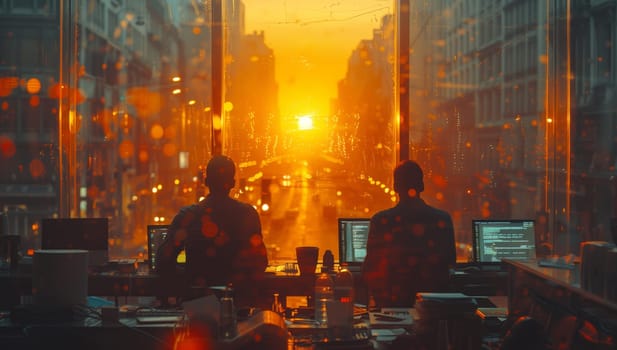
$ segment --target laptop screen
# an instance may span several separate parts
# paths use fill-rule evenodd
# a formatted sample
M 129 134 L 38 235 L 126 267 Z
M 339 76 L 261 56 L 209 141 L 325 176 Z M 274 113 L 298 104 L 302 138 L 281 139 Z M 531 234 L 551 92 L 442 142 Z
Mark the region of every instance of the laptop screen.
M 530 260 L 535 259 L 536 255 L 534 220 L 472 220 L 473 249 L 474 261 L 480 263 L 499 263 L 502 259 L 523 260 Z
M 108 263 L 108 218 L 46 218 L 41 220 L 41 249 L 79 249 L 88 251 L 89 266 L 101 266 Z
M 338 233 L 339 255 L 339 265 L 347 264 L 348 266 L 361 265 L 366 255 L 366 246 L 368 235 L 370 220 L 370 218 L 338 218 Z
M 164 241 L 167 235 L 169 225 L 148 225 L 147 230 L 148 238 L 147 236 L 148 246 L 148 251 L 147 249 L 148 257 L 148 262 L 150 271 L 156 271 L 156 254 L 160 246 Z

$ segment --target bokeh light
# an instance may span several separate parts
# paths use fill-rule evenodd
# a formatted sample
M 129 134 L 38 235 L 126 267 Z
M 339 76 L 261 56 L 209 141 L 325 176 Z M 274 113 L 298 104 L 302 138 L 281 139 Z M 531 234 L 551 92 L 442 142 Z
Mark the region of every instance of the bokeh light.
M 37 94 L 40 92 L 41 88 L 41 82 L 36 78 L 31 78 L 27 80 L 26 85 L 26 91 L 31 94 Z
M 13 140 L 6 136 L 0 136 L 0 156 L 5 159 L 6 159 L 10 158 L 14 156 L 16 152 L 16 148 L 15 144 Z
M 162 126 L 159 124 L 155 124 L 153 125 L 152 126 L 150 132 L 151 137 L 156 140 L 160 139 L 162 138 L 164 134 L 164 130 Z
M 6 97 L 10 95 L 18 86 L 19 81 L 17 77 L 1 77 L 0 80 L 0 97 Z
M 138 158 L 139 162 L 145 163 L 148 162 L 149 158 L 148 150 L 142 149 L 138 151 Z
M 134 152 L 134 144 L 129 140 L 125 140 L 120 143 L 118 149 L 119 154 L 120 158 L 124 159 L 128 159 L 133 156 Z
M 29 166 L 29 170 L 32 177 L 36 179 L 37 178 L 42 178 L 45 173 L 45 166 L 41 160 L 39 159 L 34 159 L 30 162 Z
M 163 154 L 166 156 L 170 157 L 175 155 L 177 150 L 175 143 L 166 143 L 163 147 Z
M 38 107 L 40 104 L 40 97 L 38 95 L 34 95 L 30 97 L 29 101 L 29 105 L 32 107 Z
M 99 189 L 96 185 L 93 185 L 89 187 L 88 186 L 87 193 L 88 198 L 92 199 L 96 199 L 99 195 L 100 190 Z
M 222 126 L 222 121 L 220 116 L 216 115 L 214 117 L 213 115 L 212 126 L 214 130 L 221 130 Z

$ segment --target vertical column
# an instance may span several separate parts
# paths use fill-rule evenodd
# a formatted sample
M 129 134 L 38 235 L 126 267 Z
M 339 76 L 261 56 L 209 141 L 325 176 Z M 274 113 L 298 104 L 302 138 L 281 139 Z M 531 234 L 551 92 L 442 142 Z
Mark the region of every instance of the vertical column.
M 409 159 L 409 127 L 410 123 L 409 118 L 410 114 L 409 97 L 409 85 L 410 63 L 409 57 L 410 33 L 410 0 L 398 0 L 399 29 L 398 34 L 398 71 L 399 80 L 398 91 L 399 119 L 400 117 L 399 126 L 399 160 L 404 160 Z
M 78 214 L 79 203 L 77 177 L 77 142 L 76 99 L 78 76 L 72 67 L 77 67 L 79 28 L 76 23 L 76 18 L 79 4 L 72 0 L 61 0 L 59 4 L 59 50 L 58 95 L 58 169 L 59 175 L 57 196 L 58 200 L 58 214 L 62 217 L 72 217 Z
M 212 21 L 211 25 L 212 37 L 211 41 L 212 79 L 212 120 L 211 129 L 212 135 L 211 139 L 212 145 L 212 155 L 222 154 L 222 134 L 223 112 L 223 58 L 224 54 L 223 37 L 223 15 L 222 0 L 212 0 Z

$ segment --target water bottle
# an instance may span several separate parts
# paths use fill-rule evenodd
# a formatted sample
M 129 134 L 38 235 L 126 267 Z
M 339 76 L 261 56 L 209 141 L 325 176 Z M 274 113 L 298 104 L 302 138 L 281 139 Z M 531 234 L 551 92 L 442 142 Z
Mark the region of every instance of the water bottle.
M 333 291 L 334 283 L 332 278 L 326 273 L 321 273 L 316 280 L 315 285 L 314 305 L 315 313 L 315 320 L 318 324 L 323 326 L 327 325 L 327 321 L 326 300 L 332 300 L 333 296 Z
M 349 303 L 353 305 L 354 299 L 354 278 L 351 272 L 347 269 L 343 269 L 336 274 L 334 293 L 334 299 L 337 301 Z
M 329 315 L 328 332 L 328 336 L 334 339 L 348 339 L 353 337 L 353 326 L 354 280 L 352 273 L 348 269 L 343 269 L 337 273 L 335 280 L 334 294 L 334 298 L 331 306 L 336 315 Z
M 230 283 L 226 288 L 223 296 L 220 300 L 220 321 L 219 325 L 220 337 L 224 339 L 229 339 L 234 338 L 236 334 L 237 324 L 236 310 L 235 309 L 233 295 L 233 289 Z

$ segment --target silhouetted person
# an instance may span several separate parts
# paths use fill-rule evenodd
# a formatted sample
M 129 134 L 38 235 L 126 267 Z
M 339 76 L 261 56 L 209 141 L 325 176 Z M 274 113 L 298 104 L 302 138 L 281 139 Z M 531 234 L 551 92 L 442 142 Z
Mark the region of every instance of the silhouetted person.
M 189 206 L 183 207 L 173 219 L 166 239 L 157 252 L 157 266 L 161 275 L 176 274 L 176 262 L 178 254 L 184 249 L 186 254 L 186 272 L 192 286 L 222 286 L 233 283 L 238 298 L 240 292 L 255 291 L 255 282 L 261 279 L 268 263 L 266 250 L 262 237 L 262 230 L 259 215 L 251 205 L 230 198 L 229 193 L 235 184 L 235 164 L 229 157 L 218 155 L 209 160 L 206 170 L 205 184 L 209 189 L 209 194 L 200 202 Z
M 406 160 L 398 164 L 394 171 L 394 188 L 400 200 L 394 207 L 376 213 L 371 219 L 367 243 L 367 254 L 362 269 L 362 276 L 368 288 L 369 295 L 373 296 L 377 306 L 413 306 L 417 292 L 448 291 L 449 269 L 456 263 L 456 255 L 453 226 L 451 216 L 446 212 L 427 205 L 420 197 L 420 193 L 424 191 L 423 171 L 415 161 Z

